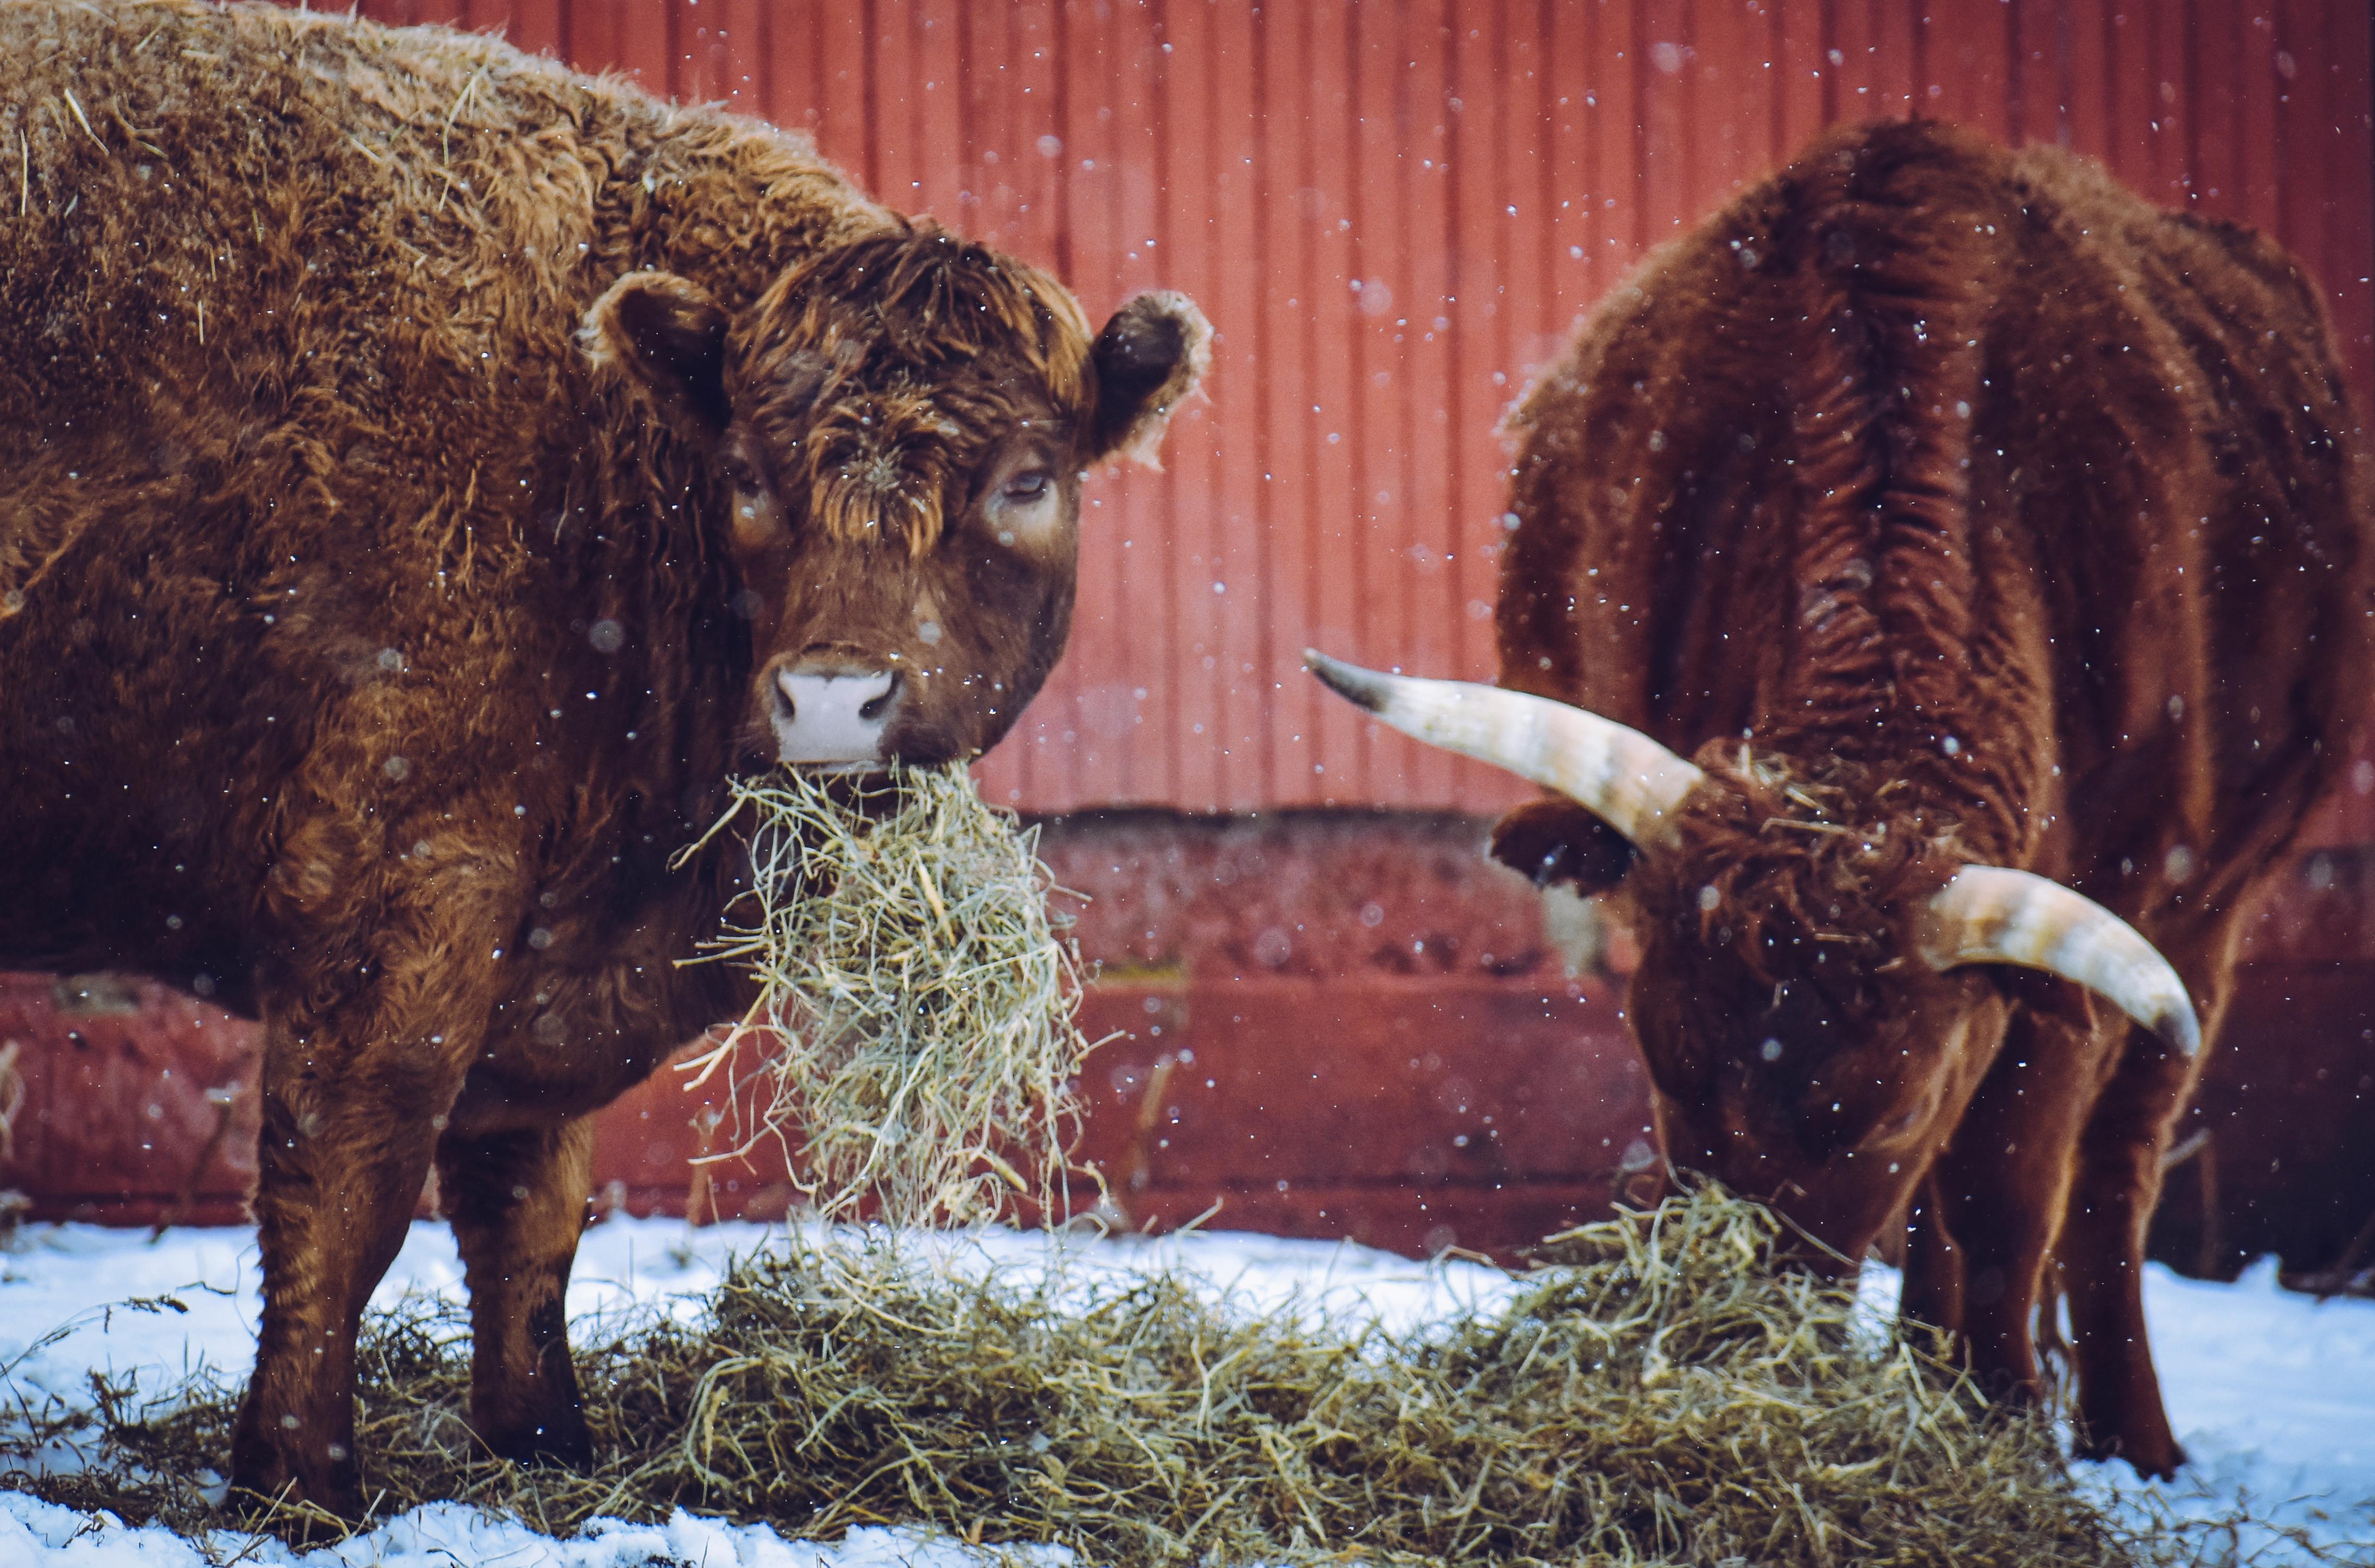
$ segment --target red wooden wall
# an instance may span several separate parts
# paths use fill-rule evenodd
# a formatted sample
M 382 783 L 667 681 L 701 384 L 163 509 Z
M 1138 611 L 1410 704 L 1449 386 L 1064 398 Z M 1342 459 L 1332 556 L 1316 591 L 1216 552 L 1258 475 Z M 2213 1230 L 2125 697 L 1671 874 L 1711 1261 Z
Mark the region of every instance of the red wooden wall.
M 1220 331 L 1211 397 L 1175 421 L 1165 473 L 1109 476 L 1093 485 L 1078 633 L 1056 680 L 982 772 L 988 793 L 1045 812 L 1142 803 L 1238 817 L 1089 812 L 1050 826 L 1047 851 L 1065 884 L 1094 894 L 1080 935 L 1105 975 L 1088 999 L 1093 1032 L 1120 1034 L 1091 1065 L 1089 1144 L 1138 1221 L 1176 1223 L 1226 1198 L 1225 1224 L 1364 1237 L 1410 1248 L 1517 1243 L 1593 1211 L 1644 1168 L 1646 1091 L 1619 1012 L 1623 958 L 1569 982 L 1523 884 L 1478 858 L 1479 816 L 1276 815 L 1270 807 L 1327 803 L 1491 811 L 1514 796 L 1507 782 L 1355 722 L 1295 667 L 1306 643 L 1376 663 L 1486 678 L 1504 455 L 1494 423 L 1585 307 L 1647 248 L 1780 160 L 1829 120 L 1925 112 L 2095 153 L 2161 201 L 2254 222 L 2289 242 L 2326 283 L 2357 387 L 2375 404 L 2375 159 L 2368 0 L 363 0 L 374 18 L 505 28 L 522 44 L 801 126 L 884 197 L 1051 265 L 1100 313 L 1141 287 L 1179 286 L 1199 298 Z M 2217 1139 L 2178 1183 L 2169 1256 L 2227 1267 L 2259 1246 L 2330 1256 L 2375 1202 L 2375 759 L 2322 821 L 2323 850 L 2280 870 L 2248 944 L 2242 1002 L 2193 1115 Z M 18 1040 L 27 1100 L 0 1174 L 55 1216 L 230 1218 L 253 1173 L 255 1030 L 153 985 L 0 975 L 0 1052 Z M 601 1185 L 635 1207 L 684 1207 L 700 1114 L 666 1075 L 603 1114 Z M 764 1172 L 721 1174 L 723 1212 L 779 1210 L 786 1195 Z
M 1298 671 L 1306 643 L 1372 662 L 1487 678 L 1504 454 L 1494 426 L 1529 375 L 1554 354 L 1577 313 L 1653 243 L 1699 217 L 1835 119 L 1924 113 L 1969 122 L 2010 141 L 2055 140 L 2105 159 L 2133 185 L 2170 205 L 2244 219 L 2279 235 L 2325 280 L 2361 391 L 2375 395 L 2375 248 L 2368 0 L 1314 0 L 1273 6 L 1219 0 L 363 0 L 370 17 L 506 29 L 514 41 L 688 100 L 717 100 L 803 129 L 885 198 L 1051 265 L 1100 313 L 1137 289 L 1164 283 L 1194 293 L 1220 330 L 1211 399 L 1175 424 L 1164 475 L 1117 475 L 1094 486 L 1079 627 L 1068 659 L 1019 732 L 982 770 L 993 796 L 1044 811 L 1128 801 L 1231 811 L 1318 801 L 1493 809 L 1517 796 L 1508 782 L 1372 729 Z M 2362 797 L 2331 821 L 2328 838 L 2375 837 L 2375 798 Z

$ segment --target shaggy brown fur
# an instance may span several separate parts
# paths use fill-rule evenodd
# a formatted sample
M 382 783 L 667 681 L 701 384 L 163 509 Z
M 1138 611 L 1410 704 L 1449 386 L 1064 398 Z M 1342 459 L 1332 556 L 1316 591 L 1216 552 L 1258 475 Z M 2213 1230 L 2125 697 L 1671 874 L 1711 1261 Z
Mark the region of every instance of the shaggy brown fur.
M 1907 915 L 1967 862 L 2024 868 L 2062 880 L 2130 920 L 2174 962 L 2212 1031 L 2227 998 L 2239 901 L 2343 760 L 2368 692 L 2370 470 L 2313 289 L 2286 255 L 2248 230 L 2155 211 L 2086 162 L 2044 147 L 2011 155 L 1950 127 L 1919 123 L 1843 130 L 1651 260 L 1606 301 L 1512 419 L 1520 447 L 1499 617 L 1504 680 L 1639 726 L 1709 772 L 1683 809 L 1677 850 L 1649 857 L 1628 881 L 1644 942 L 1630 1004 L 1672 1158 L 1778 1200 L 1820 1241 L 1852 1259 L 1910 1210 L 1908 1313 L 1958 1330 L 1974 1362 L 2022 1396 L 2038 1391 L 2034 1315 L 2049 1259 L 2058 1259 L 2073 1312 L 2086 1446 L 2161 1474 L 2180 1464 L 2146 1352 L 2137 1274 L 2162 1144 L 2198 1067 L 2068 984 L 2004 969 L 1933 973 L 1908 950 Z M 1613 886 L 1634 855 L 1577 807 L 1544 800 L 1503 819 L 1495 853 L 1543 878 Z
M 0 54 L 15 75 L 0 124 L 10 176 L 0 240 L 0 966 L 137 969 L 188 984 L 266 1021 L 259 1219 L 266 1288 L 258 1356 L 231 1456 L 239 1485 L 351 1510 L 353 1333 L 434 1159 L 474 1293 L 477 1430 L 498 1453 L 582 1459 L 587 1451 L 559 1307 L 582 1219 L 589 1151 L 584 1118 L 738 1002 L 721 968 L 680 970 L 743 871 L 724 848 L 672 873 L 668 857 L 715 816 L 727 774 L 789 748 L 793 676 L 880 678 L 878 760 L 963 758 L 1002 736 L 1061 651 L 1072 605 L 1080 470 L 1118 453 L 1146 454 L 1201 369 L 1205 325 L 1176 295 L 1133 300 L 1093 342 L 1070 296 L 1034 270 L 874 206 L 798 138 L 715 112 L 678 110 L 478 38 L 255 8 L 103 2 L 0 7 Z

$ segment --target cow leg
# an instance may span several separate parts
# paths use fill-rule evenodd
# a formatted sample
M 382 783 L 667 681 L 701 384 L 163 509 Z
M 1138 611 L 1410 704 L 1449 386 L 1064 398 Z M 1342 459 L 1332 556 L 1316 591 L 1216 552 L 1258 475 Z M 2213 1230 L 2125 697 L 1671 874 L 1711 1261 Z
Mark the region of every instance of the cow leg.
M 254 1367 L 230 1439 L 232 1486 L 259 1496 L 312 1503 L 347 1517 L 360 1513 L 361 1500 L 355 1448 L 355 1345 L 362 1309 L 398 1250 L 425 1184 L 434 1139 L 432 1119 L 453 1098 L 462 1076 L 454 1053 L 431 1044 L 426 1032 L 397 1032 L 371 1018 L 302 1020 L 267 1006 L 256 1213 L 265 1292 Z
M 2169 1424 L 2152 1362 L 2143 1304 L 2143 1262 L 2146 1232 L 2161 1189 L 2160 1158 L 2218 1031 L 2231 993 L 2233 949 L 2240 927 L 2229 917 L 2205 926 L 2192 941 L 2162 948 L 2181 975 L 2207 978 L 2206 987 L 2195 994 L 2205 1049 L 2192 1059 L 2169 1050 L 2146 1031 L 2123 1024 L 2114 1035 L 2121 1054 L 2085 1126 L 2058 1261 L 2072 1326 L 2072 1353 L 2079 1379 L 2078 1453 L 2086 1457 L 2125 1457 L 2140 1476 L 2170 1476 L 2186 1459 Z
M 1945 1227 L 1939 1197 L 1938 1174 L 1934 1167 L 1917 1189 L 1909 1215 L 1906 1262 L 1900 1302 L 1900 1317 L 1958 1335 L 1962 1326 L 1962 1255 Z
M 2159 1154 L 2190 1088 L 2192 1064 L 2141 1030 L 2133 1030 L 2132 1044 L 2086 1127 L 2059 1259 L 2068 1302 L 2079 1388 L 2078 1454 L 2089 1457 L 2124 1456 L 2141 1476 L 2170 1476 L 2186 1457 L 2169 1425 L 2151 1357 L 2143 1304 L 2142 1274 L 2145 1232 L 2160 1190 Z
M 2047 1008 L 2015 1008 L 2000 1051 L 1927 1184 L 1946 1239 L 1959 1255 L 1957 1345 L 1989 1396 L 2032 1403 L 2043 1396 L 2034 1320 L 2043 1276 L 2066 1207 L 2074 1147 L 2098 1078 L 2092 1032 Z
M 590 1190 L 592 1125 L 587 1117 L 561 1126 L 469 1137 L 449 1133 L 437 1146 L 441 1199 L 463 1257 L 471 1301 L 473 1344 L 471 1421 L 478 1436 L 499 1456 L 523 1461 L 551 1460 L 581 1469 L 591 1468 L 593 1453 L 566 1337 L 564 1298 Z

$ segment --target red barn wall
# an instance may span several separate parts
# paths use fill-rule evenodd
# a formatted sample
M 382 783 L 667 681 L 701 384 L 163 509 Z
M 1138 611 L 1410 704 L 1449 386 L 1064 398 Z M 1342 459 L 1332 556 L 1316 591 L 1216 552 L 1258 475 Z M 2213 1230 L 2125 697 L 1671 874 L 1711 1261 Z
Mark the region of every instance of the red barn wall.
M 1193 293 L 1219 328 L 1211 398 L 1174 422 L 1162 475 L 1113 475 L 1093 487 L 1079 622 L 1058 676 L 981 774 L 994 797 L 1043 812 L 1127 803 L 1231 812 L 1306 803 L 1495 809 L 1521 796 L 1502 776 L 1377 730 L 1300 673 L 1307 644 L 1371 663 L 1488 679 L 1505 453 L 1495 427 L 1527 379 L 1554 357 L 1579 314 L 1650 246 L 1695 221 L 1834 121 L 1920 113 L 1969 123 L 2010 142 L 2056 141 L 2105 159 L 2131 185 L 2170 206 L 2248 221 L 2283 239 L 2325 283 L 2358 389 L 2375 400 L 2375 167 L 2366 0 L 362 0 L 367 17 L 503 29 L 522 46 L 801 128 L 882 198 L 1052 266 L 1100 317 L 1135 290 L 1162 284 Z M 2375 837 L 2375 797 L 2361 795 L 2335 818 L 2328 837 Z
M 1488 678 L 1505 456 L 1495 421 L 1589 305 L 1641 255 L 1836 120 L 1924 113 L 2085 150 L 2166 205 L 2252 222 L 2290 244 L 2325 286 L 2356 388 L 2375 405 L 2375 147 L 2365 0 L 364 0 L 372 18 L 503 29 L 521 45 L 803 128 L 883 198 L 1050 265 L 1101 315 L 1143 287 L 1187 289 L 1219 328 L 1211 393 L 1174 420 L 1163 473 L 1105 475 L 1091 485 L 1078 629 L 1053 682 L 980 774 L 989 797 L 1054 814 L 1047 850 L 1066 883 L 1093 892 L 1082 944 L 1106 968 L 1091 1020 L 1124 1033 L 1091 1071 L 1089 1139 L 1138 1219 L 1177 1221 L 1226 1197 L 1231 1221 L 1421 1245 L 1517 1241 L 1602 1203 L 1637 1165 L 1645 1095 L 1607 968 L 1571 983 L 1548 949 L 1532 897 L 1475 855 L 1484 817 L 1519 796 L 1509 780 L 1367 725 L 1298 671 L 1304 645 L 1428 672 Z M 2199 1116 L 2227 1151 L 2214 1205 L 2315 1213 L 2346 1237 L 2375 1199 L 2375 1166 L 2308 1161 L 2289 1130 L 2314 1108 L 2318 1148 L 2375 1149 L 2362 1030 L 2375 1029 L 2375 766 L 2362 766 L 2313 835 L 2328 850 L 2279 877 L 2230 1040 Z M 252 1074 L 253 1031 L 148 989 L 66 996 L 31 978 L 0 984 L 0 1035 L 21 1039 L 30 1097 L 6 1174 L 53 1212 L 151 1216 L 190 1188 L 198 1213 L 228 1214 L 252 1166 L 249 1101 L 201 1161 L 219 1112 L 200 1091 Z M 695 1114 L 663 1079 L 608 1114 L 601 1179 L 637 1208 L 685 1204 Z M 781 1205 L 780 1182 L 752 1171 L 708 1197 L 727 1211 Z M 2202 1220 L 2180 1215 L 2178 1247 L 2198 1249 Z

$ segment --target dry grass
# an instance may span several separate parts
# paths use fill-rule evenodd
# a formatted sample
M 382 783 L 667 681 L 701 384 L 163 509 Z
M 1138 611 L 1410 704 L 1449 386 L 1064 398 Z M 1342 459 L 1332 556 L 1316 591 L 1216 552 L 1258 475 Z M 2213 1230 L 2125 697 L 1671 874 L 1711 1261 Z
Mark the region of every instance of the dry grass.
M 360 1349 L 360 1452 L 377 1515 L 456 1498 L 563 1533 L 597 1515 L 657 1518 L 679 1507 L 828 1539 L 863 1523 L 919 1522 L 976 1542 L 1059 1542 L 1096 1565 L 1343 1562 L 2074 1565 L 2229 1561 L 2229 1520 L 2134 1536 L 2074 1491 L 2044 1416 L 1992 1408 L 1924 1343 L 1857 1326 L 1851 1292 L 1773 1269 L 1776 1221 L 1761 1208 L 1701 1190 L 1553 1239 L 1512 1305 L 1412 1334 L 1215 1301 L 1191 1279 L 948 1268 L 887 1232 L 817 1228 L 737 1267 L 691 1322 L 653 1311 L 575 1333 L 598 1463 L 590 1475 L 524 1468 L 487 1457 L 467 1429 L 467 1319 L 455 1303 L 420 1300 L 367 1321 Z M 870 1194 L 903 1221 L 977 1218 L 1057 1195 L 1080 1057 L 1076 978 L 1029 835 L 982 805 L 959 769 L 904 774 L 888 793 L 782 774 L 742 790 L 730 823 L 750 833 L 758 884 L 707 961 L 750 963 L 763 996 L 729 1038 L 689 1067 L 694 1082 L 748 1070 L 764 1101 L 741 1139 L 780 1138 L 821 1210 L 839 1213 Z M 153 1395 L 94 1375 L 92 1409 L 22 1408 L 0 1421 L 1 1479 L 67 1503 L 195 1531 L 223 1523 L 202 1483 L 226 1453 L 234 1392 L 207 1378 Z M 277 1531 L 336 1523 L 281 1511 L 266 1520 Z
M 1770 1270 L 1775 1222 L 1759 1208 L 1704 1191 L 1564 1236 L 1508 1308 L 1410 1335 L 1246 1310 L 1167 1273 L 1119 1280 L 937 1269 L 883 1239 L 789 1246 L 737 1267 L 695 1322 L 616 1324 L 578 1358 L 601 1460 L 590 1476 L 524 1469 L 484 1458 L 464 1427 L 468 1359 L 458 1312 L 422 1302 L 368 1324 L 363 1350 L 362 1456 L 382 1512 L 459 1497 L 564 1532 L 597 1514 L 651 1518 L 678 1507 L 773 1524 L 789 1537 L 834 1538 L 855 1524 L 916 1520 L 977 1541 L 1060 1541 L 1094 1564 L 1367 1562 L 2072 1565 L 2223 1562 L 2229 1520 L 2138 1539 L 2074 1491 L 2043 1417 L 1992 1408 L 1923 1347 L 1855 1327 L 1848 1292 Z M 58 1501 L 190 1527 L 218 1522 L 190 1477 L 221 1455 L 231 1406 L 221 1390 L 180 1391 L 155 1408 L 114 1389 L 98 1416 L 47 1434 L 85 1444 L 90 1466 L 79 1474 L 12 1479 Z
M 762 1104 L 716 1159 L 741 1159 L 764 1140 L 779 1143 L 805 1197 L 825 1218 L 846 1217 L 863 1201 L 892 1224 L 966 1223 L 1010 1216 L 1020 1202 L 1045 1215 L 1064 1202 L 1079 1115 L 1069 1085 L 1091 1046 L 1075 1022 L 1081 991 L 1073 950 L 1049 904 L 1053 881 L 1036 856 L 1036 831 L 981 802 L 963 766 L 896 770 L 887 782 L 870 784 L 786 770 L 736 784 L 727 815 L 713 829 L 747 834 L 755 886 L 727 912 L 727 930 L 701 961 L 747 963 L 760 983 L 760 999 L 717 1045 L 679 1067 L 689 1088 L 758 1077 Z

